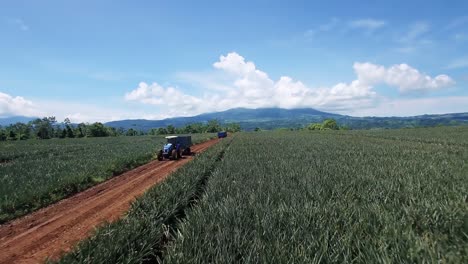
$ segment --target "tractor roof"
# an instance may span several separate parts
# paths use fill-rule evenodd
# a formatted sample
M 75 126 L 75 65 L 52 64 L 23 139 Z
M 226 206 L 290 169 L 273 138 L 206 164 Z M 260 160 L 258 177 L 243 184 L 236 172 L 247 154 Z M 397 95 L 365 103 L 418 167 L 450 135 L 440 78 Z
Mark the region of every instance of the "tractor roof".
M 169 139 L 174 138 L 178 138 L 178 136 L 167 136 L 164 138 Z

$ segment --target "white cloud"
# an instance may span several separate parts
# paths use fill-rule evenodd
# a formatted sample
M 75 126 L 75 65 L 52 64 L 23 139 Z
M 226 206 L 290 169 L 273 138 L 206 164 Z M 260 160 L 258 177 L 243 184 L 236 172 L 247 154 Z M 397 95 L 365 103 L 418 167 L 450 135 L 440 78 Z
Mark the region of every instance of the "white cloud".
M 362 19 L 354 20 L 350 22 L 350 26 L 354 28 L 360 28 L 372 31 L 382 27 L 385 26 L 386 22 L 382 20 L 371 19 L 369 18 L 367 19 Z
M 0 117 L 19 115 L 30 116 L 36 116 L 38 112 L 34 104 L 30 101 L 20 96 L 16 96 L 14 97 L 8 94 L 0 92 Z
M 86 104 L 67 101 L 44 100 L 38 99 L 30 100 L 20 96 L 12 96 L 8 94 L 0 92 L 0 117 L 21 116 L 38 117 L 51 116 L 55 116 L 58 121 L 62 121 L 66 118 L 69 118 L 73 123 L 88 122 L 105 122 L 115 120 L 138 118 L 145 117 L 155 119 L 159 119 L 169 117 L 169 116 L 162 114 L 150 115 L 141 111 L 135 111 L 133 108 L 131 112 L 124 109 L 112 108 L 91 104 Z
M 433 90 L 436 90 L 454 85 L 456 83 L 448 76 L 443 74 L 435 77 L 431 77 L 420 72 L 416 69 L 406 64 L 394 65 L 388 68 L 370 63 L 355 63 L 354 68 L 358 76 L 358 80 L 366 84 L 371 85 L 379 84 L 383 83 L 393 87 L 398 87 L 401 93 L 418 92 L 425 92 Z
M 264 107 L 280 107 L 284 108 L 307 107 L 319 107 L 323 109 L 335 110 L 344 109 L 357 105 L 365 106 L 365 104 L 371 103 L 375 93 L 370 86 L 362 85 L 358 80 L 349 84 L 341 83 L 329 88 L 311 89 L 301 82 L 284 75 L 278 81 L 274 81 L 264 72 L 256 68 L 254 63 L 246 60 L 235 52 L 220 57 L 219 61 L 214 63 L 213 67 L 231 76 L 233 80 L 229 83 L 221 85 L 230 89 L 207 94 L 202 97 L 197 97 L 185 94 L 173 87 L 163 87 L 156 83 L 149 85 L 141 82 L 138 87 L 125 95 L 125 99 L 131 101 L 137 101 L 147 104 L 163 106 L 167 105 L 169 109 L 173 108 L 178 110 L 169 114 L 178 115 L 194 115 L 205 112 L 225 110 L 230 108 L 239 107 L 257 108 Z
M 404 100 L 390 100 L 381 96 L 374 90 L 375 86 L 382 84 L 397 88 L 402 93 L 415 92 L 428 92 L 453 85 L 454 81 L 446 75 L 429 76 L 406 64 L 399 64 L 388 67 L 370 63 L 355 63 L 353 67 L 357 78 L 350 82 L 342 82 L 329 87 L 312 88 L 302 82 L 287 76 L 282 76 L 274 81 L 267 73 L 257 68 L 253 62 L 247 61 L 239 54 L 233 52 L 221 57 L 213 65 L 215 78 L 208 79 L 213 88 L 203 90 L 201 94 L 191 95 L 174 86 L 163 86 L 157 83 L 148 84 L 144 82 L 139 83 L 137 87 L 125 94 L 125 101 L 138 102 L 142 105 L 112 106 L 98 105 L 61 101 L 46 101 L 38 99 L 32 100 L 0 92 L 0 116 L 24 115 L 29 116 L 56 116 L 59 121 L 67 117 L 74 122 L 102 122 L 114 120 L 140 118 L 159 119 L 177 116 L 190 116 L 207 112 L 220 111 L 237 107 L 255 108 L 270 107 L 292 108 L 305 107 L 316 108 L 320 110 L 348 114 L 364 114 L 375 115 L 381 113 L 397 115 L 401 109 L 391 109 L 405 106 L 406 113 L 412 113 L 409 102 L 427 102 L 422 99 L 418 101 Z M 437 106 L 437 98 L 427 99 L 428 105 Z M 450 108 L 448 101 L 444 101 L 444 109 L 465 109 L 456 107 Z M 202 77 L 210 76 L 207 71 L 197 79 L 202 85 Z M 462 101 L 451 98 L 457 105 L 462 105 Z M 414 106 L 418 109 L 429 110 L 420 106 Z M 148 105 L 157 106 L 151 110 Z M 384 106 L 389 108 L 388 112 L 384 111 Z
M 213 89 L 205 90 L 204 96 L 197 96 L 186 94 L 173 87 L 164 87 L 156 83 L 149 85 L 141 82 L 138 87 L 124 96 L 126 100 L 166 107 L 168 116 L 181 115 L 194 115 L 205 112 L 219 111 L 237 107 L 257 108 L 266 107 L 279 107 L 286 108 L 311 107 L 329 111 L 344 112 L 356 108 L 360 109 L 374 106 L 378 103 L 379 97 L 373 89 L 374 85 L 383 84 L 399 88 L 401 93 L 430 91 L 453 85 L 454 81 L 446 75 L 439 75 L 433 78 L 420 72 L 406 64 L 395 65 L 388 68 L 370 63 L 354 63 L 354 69 L 358 78 L 350 83 L 339 83 L 331 87 L 311 88 L 300 81 L 293 80 L 290 76 L 282 76 L 276 81 L 272 80 L 266 73 L 258 69 L 254 63 L 246 60 L 239 54 L 234 52 L 221 56 L 219 60 L 213 64 L 214 68 L 229 76 L 231 81 L 218 84 L 223 89 Z M 216 86 L 216 84 L 210 82 L 211 85 Z
M 173 115 L 182 115 L 186 113 L 203 111 L 203 99 L 193 96 L 185 94 L 174 87 L 163 87 L 157 83 L 153 83 L 149 85 L 142 81 L 135 90 L 133 90 L 125 95 L 125 99 L 128 101 L 139 101 L 145 104 L 164 106 L 165 111 Z

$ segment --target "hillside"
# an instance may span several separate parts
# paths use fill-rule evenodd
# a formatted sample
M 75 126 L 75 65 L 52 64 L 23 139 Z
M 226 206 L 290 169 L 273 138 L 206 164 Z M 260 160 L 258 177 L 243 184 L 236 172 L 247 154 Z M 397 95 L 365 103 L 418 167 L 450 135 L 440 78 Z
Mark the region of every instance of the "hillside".
M 36 119 L 36 117 L 17 116 L 14 116 L 10 117 L 0 118 L 0 126 L 7 126 L 11 124 L 22 123 L 27 123 Z
M 272 108 L 246 109 L 247 108 L 236 108 L 220 112 L 208 113 L 190 117 L 179 117 L 160 120 L 147 120 L 143 119 L 114 121 L 106 123 L 106 125 L 117 128 L 144 130 L 146 131 L 152 128 L 164 127 L 171 125 L 178 127 L 197 122 L 205 123 L 213 119 L 217 119 L 221 124 L 232 123 L 239 123 L 244 130 L 252 130 L 257 127 L 262 129 L 289 128 L 293 128 L 302 127 L 314 122 L 321 122 L 325 119 L 330 118 L 336 119 L 340 125 L 345 125 L 355 129 L 386 128 L 395 128 L 425 126 L 448 125 L 468 124 L 468 113 L 460 113 L 436 115 L 427 115 L 408 117 L 354 117 L 319 111 L 311 108 L 290 109 Z

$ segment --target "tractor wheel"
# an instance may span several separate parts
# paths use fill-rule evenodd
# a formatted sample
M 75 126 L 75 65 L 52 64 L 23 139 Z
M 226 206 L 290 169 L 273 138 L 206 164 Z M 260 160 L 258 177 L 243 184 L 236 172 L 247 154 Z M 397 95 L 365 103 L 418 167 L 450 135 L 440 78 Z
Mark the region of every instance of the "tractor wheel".
M 160 161 L 164 160 L 163 159 L 163 155 L 161 150 L 160 150 L 157 155 L 157 159 Z
M 190 147 L 186 148 L 184 151 L 184 155 L 191 155 L 191 151 Z
M 176 150 L 174 149 L 173 151 L 172 149 L 171 156 L 173 160 L 177 160 L 178 159 L 178 155 Z
M 180 150 L 178 150 L 177 153 L 177 157 L 178 159 L 182 158 L 182 154 Z

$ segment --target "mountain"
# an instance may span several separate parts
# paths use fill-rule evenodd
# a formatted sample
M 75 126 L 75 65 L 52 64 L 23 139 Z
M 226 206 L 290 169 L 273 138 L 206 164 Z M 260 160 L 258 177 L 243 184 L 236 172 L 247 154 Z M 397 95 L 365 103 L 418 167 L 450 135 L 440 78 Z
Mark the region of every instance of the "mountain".
M 36 117 L 17 116 L 14 116 L 10 117 L 0 118 L 0 126 L 7 126 L 11 124 L 22 123 L 27 123 L 36 119 L 38 118 Z
M 236 108 L 220 112 L 208 113 L 190 117 L 179 117 L 160 120 L 147 120 L 143 119 L 114 121 L 106 123 L 108 126 L 127 129 L 133 128 L 139 130 L 147 131 L 153 128 L 172 126 L 179 127 L 192 123 L 204 123 L 214 119 L 218 120 L 221 124 L 232 123 L 239 123 L 244 130 L 252 130 L 257 127 L 262 129 L 289 128 L 303 127 L 311 123 L 320 122 L 328 118 L 335 118 L 340 125 L 345 125 L 354 129 L 385 128 L 395 128 L 425 126 L 446 125 L 468 124 L 468 113 L 460 113 L 437 115 L 427 115 L 408 117 L 355 117 L 324 112 L 309 108 L 292 109 L 270 108 L 249 109 L 245 108 Z
M 178 117 L 159 120 L 147 120 L 143 119 L 114 121 L 106 123 L 107 126 L 128 129 L 132 128 L 146 131 L 152 128 L 164 127 L 171 125 L 178 127 L 184 126 L 191 123 L 206 123 L 210 120 L 217 119 L 221 124 L 232 123 L 240 123 L 242 128 L 249 130 L 259 127 L 265 129 L 270 129 L 278 126 L 278 124 L 283 124 L 289 126 L 293 125 L 296 126 L 313 121 L 319 121 L 325 118 L 336 118 L 342 116 L 336 114 L 328 113 L 309 108 L 295 109 L 267 108 L 252 109 L 242 108 L 235 108 L 224 111 L 212 113 L 206 113 L 191 117 Z

